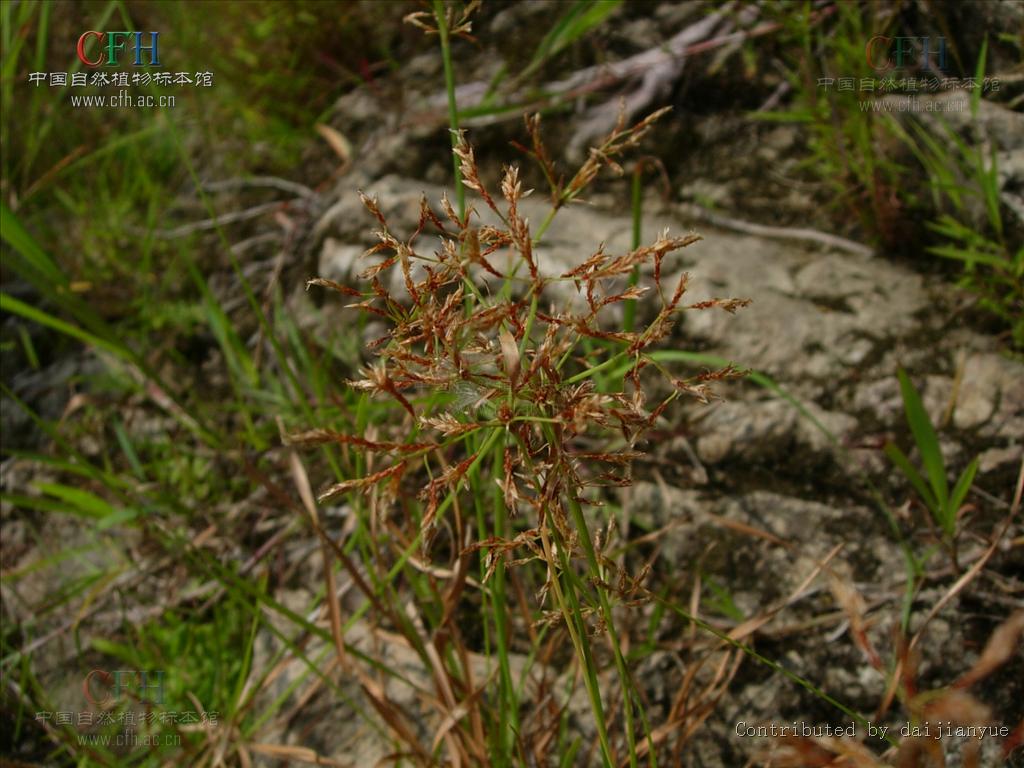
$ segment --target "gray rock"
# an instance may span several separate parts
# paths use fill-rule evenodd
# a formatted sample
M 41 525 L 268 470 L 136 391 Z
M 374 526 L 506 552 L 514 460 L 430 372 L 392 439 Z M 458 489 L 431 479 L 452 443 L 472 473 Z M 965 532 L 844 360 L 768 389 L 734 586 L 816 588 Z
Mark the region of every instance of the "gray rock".
M 732 193 L 729 186 L 704 179 L 694 179 L 682 187 L 680 194 L 685 199 L 710 208 L 722 206 L 729 207 L 732 199 Z
M 986 474 L 1010 465 L 1019 465 L 1024 457 L 1024 446 L 1021 444 L 989 449 L 981 453 L 979 457 L 979 473 Z
M 857 388 L 851 402 L 851 406 L 856 412 L 869 414 L 879 421 L 888 424 L 897 424 L 903 408 L 898 379 L 894 375 L 864 383 Z
M 637 482 L 623 490 L 623 498 L 624 512 L 628 519 L 633 521 L 645 529 L 650 530 L 681 521 L 692 522 L 698 519 L 702 506 L 702 497 L 699 492 L 648 482 Z
M 717 296 L 753 297 L 753 303 L 733 317 L 707 312 L 687 314 L 685 331 L 719 348 L 727 357 L 780 378 L 826 380 L 841 377 L 848 368 L 859 366 L 873 353 L 876 343 L 915 327 L 914 313 L 928 304 L 921 279 L 890 263 L 861 260 L 851 256 L 825 255 L 814 257 L 808 252 L 753 238 L 724 237 L 716 233 L 693 249 L 700 257 L 693 269 L 692 294 L 694 301 Z
M 937 430 L 942 431 L 946 426 L 947 416 L 950 411 L 953 388 L 953 381 L 950 377 L 935 375 L 927 375 L 924 380 L 923 385 L 918 385 L 923 405 L 933 425 Z
M 825 434 L 795 409 L 791 403 L 780 399 L 760 401 L 728 401 L 714 405 L 709 416 L 701 424 L 701 434 L 696 443 L 697 453 L 703 462 L 714 465 L 730 458 L 751 461 L 790 452 L 797 448 L 816 453 L 830 450 L 831 443 Z M 809 403 L 808 410 L 838 439 L 856 427 L 856 420 L 844 414 L 826 412 Z
M 360 270 L 358 262 L 365 249 L 360 246 L 344 243 L 329 237 L 325 240 L 319 256 L 317 276 L 344 284 L 351 282 Z
M 795 126 L 787 125 L 780 125 L 773 128 L 762 137 L 762 143 L 773 148 L 779 152 L 784 152 L 788 150 L 796 143 L 798 136 L 798 131 Z
M 1000 434 L 1020 421 L 1024 413 L 1024 365 L 993 353 L 983 353 L 970 356 L 966 361 L 956 400 L 953 421 L 959 429 L 975 429 L 991 423 L 988 431 Z

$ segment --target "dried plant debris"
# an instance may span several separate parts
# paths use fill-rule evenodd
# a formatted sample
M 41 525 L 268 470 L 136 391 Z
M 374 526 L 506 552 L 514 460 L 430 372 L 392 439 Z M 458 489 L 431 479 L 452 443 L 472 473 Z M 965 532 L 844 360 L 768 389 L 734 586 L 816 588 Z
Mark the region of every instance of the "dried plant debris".
M 894 671 L 888 672 L 863 632 L 863 601 L 851 587 L 833 575 L 830 580 L 835 597 L 849 617 L 854 641 L 865 653 L 879 672 L 891 675 L 907 715 L 902 724 L 880 724 L 890 701 L 885 701 L 871 724 L 863 729 L 853 724 L 843 733 L 827 733 L 819 726 L 808 728 L 804 723 L 765 727 L 765 734 L 776 739 L 761 757 L 761 764 L 773 768 L 818 766 L 836 768 L 944 768 L 950 765 L 979 768 L 998 755 L 1004 759 L 1020 747 L 1022 726 L 1000 723 L 992 709 L 967 689 L 988 677 L 1022 651 L 1021 638 L 1024 633 L 1024 611 L 1015 612 L 994 630 L 976 663 L 949 687 L 920 691 L 917 684 L 917 655 L 906 642 L 899 645 Z M 891 748 L 879 755 L 864 745 L 867 736 L 890 740 Z M 989 742 L 999 746 L 986 750 Z

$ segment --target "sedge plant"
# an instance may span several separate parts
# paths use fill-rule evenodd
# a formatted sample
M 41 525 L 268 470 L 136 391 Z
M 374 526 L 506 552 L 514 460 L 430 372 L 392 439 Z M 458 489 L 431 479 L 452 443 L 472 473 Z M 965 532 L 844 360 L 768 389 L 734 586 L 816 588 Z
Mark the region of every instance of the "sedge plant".
M 540 604 L 550 608 L 569 637 L 589 699 L 603 765 L 620 764 L 599 679 L 599 658 L 608 654 L 620 680 L 624 749 L 630 765 L 639 765 L 637 740 L 650 733 L 618 638 L 615 606 L 629 599 L 634 581 L 606 557 L 589 508 L 600 503 L 602 489 L 628 484 L 638 441 L 679 395 L 707 398 L 711 381 L 738 374 L 732 366 L 686 378 L 669 377 L 668 393 L 652 401 L 650 384 L 640 377 L 646 368 L 665 370 L 647 353 L 668 335 L 681 312 L 716 307 L 733 312 L 746 301 L 728 299 L 684 304 L 688 276 L 683 273 L 669 291 L 663 286 L 662 265 L 667 255 L 699 241 L 698 235 L 661 236 L 653 243 L 615 256 L 598 247 L 571 269 L 550 275 L 542 271 L 535 253 L 537 241 L 519 207 L 525 194 L 517 167 L 506 168 L 497 200 L 483 183 L 472 148 L 461 134 L 455 150 L 463 183 L 477 194 L 491 224 L 470 207 L 462 216 L 444 196 L 438 213 L 423 199 L 417 230 L 404 240 L 391 230 L 377 202 L 365 196 L 362 201 L 377 222 L 379 243 L 365 254 L 374 262 L 360 275 L 366 282 L 360 289 L 320 279 L 311 281 L 352 299 L 349 306 L 384 322 L 388 331 L 368 346 L 375 357 L 350 384 L 354 389 L 392 401 L 401 417 L 377 429 L 393 433 L 375 439 L 321 428 L 289 436 L 291 444 L 337 444 L 375 457 L 365 473 L 330 486 L 320 494 L 321 502 L 347 494 L 370 528 L 400 530 L 399 540 L 454 558 L 453 571 L 467 554 L 480 551 L 490 592 L 499 657 L 506 642 L 503 597 L 507 570 L 514 564 L 539 563 L 543 570 Z M 621 123 L 565 186 L 552 190 L 555 201 L 577 196 L 618 155 L 637 144 L 657 115 L 628 128 Z M 640 298 L 649 288 L 626 284 L 635 267 L 648 268 L 660 309 L 646 326 L 630 332 L 608 325 L 614 306 Z M 475 489 L 500 489 L 480 516 L 476 541 L 451 541 L 452 511 L 481 504 Z M 557 282 L 576 286 L 585 301 L 557 306 L 546 289 Z M 599 391 L 594 378 L 620 365 L 628 365 L 620 391 Z M 499 674 L 499 697 L 513 704 L 506 653 Z M 545 157 L 536 116 L 527 121 L 536 157 Z M 426 232 L 440 236 L 440 248 L 425 250 L 419 241 Z M 519 715 L 510 707 L 509 724 Z
M 668 723 L 652 724 L 632 674 L 623 611 L 653 598 L 657 613 L 671 612 L 796 682 L 855 719 L 862 718 L 811 684 L 644 587 L 645 573 L 631 574 L 614 558 L 612 521 L 601 514 L 608 489 L 628 485 L 643 436 L 681 395 L 708 400 L 713 382 L 743 374 L 729 363 L 685 379 L 671 374 L 658 347 L 683 311 L 719 308 L 731 313 L 747 303 L 743 298 L 684 303 L 688 277 L 684 272 L 667 291 L 662 270 L 666 256 L 699 241 L 698 235 L 662 236 L 620 254 L 608 254 L 601 244 L 563 271 L 544 270 L 536 250 L 561 207 L 579 198 L 605 166 L 622 173 L 618 158 L 639 143 L 661 111 L 630 127 L 621 121 L 566 183 L 540 138 L 540 116 L 526 118 L 530 154 L 550 186 L 551 208 L 534 230 L 520 206 L 526 196 L 517 166 L 504 168 L 498 196 L 485 184 L 473 150 L 458 127 L 451 65 L 445 61 L 458 187 L 476 192 L 476 206 L 441 198 L 438 211 L 423 197 L 417 227 L 405 238 L 393 231 L 376 199 L 361 198 L 379 227 L 359 286 L 320 279 L 309 281 L 349 299 L 348 307 L 384 328 L 367 346 L 370 360 L 348 385 L 361 395 L 353 431 L 321 427 L 284 435 L 290 446 L 335 446 L 350 476 L 321 490 L 319 502 L 345 501 L 356 517 L 356 536 L 338 543 L 320 528 L 311 499 L 307 506 L 316 531 L 367 599 L 344 627 L 337 604 L 328 599 L 338 664 L 356 673 L 365 694 L 413 764 L 456 762 L 493 765 L 549 764 L 655 765 Z M 353 660 L 344 629 L 368 613 L 383 632 L 398 632 L 431 672 L 434 691 L 416 686 L 420 698 L 437 704 L 440 728 L 429 747 L 386 695 Z M 439 5 L 414 20 L 441 38 L 443 57 L 451 57 L 450 33 L 468 33 L 468 22 Z M 593 737 L 589 754 L 567 718 L 572 692 L 581 680 L 589 706 Z M 477 634 L 490 671 L 482 683 L 472 670 L 467 634 Z M 656 298 L 652 318 L 639 325 L 634 304 L 649 292 Z M 543 668 L 572 661 L 567 683 L 551 683 Z M 526 689 L 540 677 L 544 707 Z M 415 605 L 399 589 L 398 578 L 408 579 Z M 475 560 L 480 578 L 475 584 L 466 576 Z M 695 723 L 676 742 L 674 759 Z M 368 567 L 362 572 L 352 558 L 357 554 Z

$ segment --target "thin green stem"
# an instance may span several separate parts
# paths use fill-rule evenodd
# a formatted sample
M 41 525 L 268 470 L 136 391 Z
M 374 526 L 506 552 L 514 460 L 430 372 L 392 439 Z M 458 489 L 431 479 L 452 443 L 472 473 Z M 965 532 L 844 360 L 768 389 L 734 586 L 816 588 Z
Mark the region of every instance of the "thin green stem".
M 451 142 L 453 149 L 458 145 L 458 135 L 459 125 L 455 86 L 455 79 L 451 56 L 450 40 L 445 7 L 443 0 L 434 0 L 433 5 L 441 46 L 449 113 L 449 127 L 451 131 Z M 457 206 L 460 218 L 465 218 L 465 190 L 462 179 L 459 158 L 453 154 L 453 165 Z
M 579 661 L 583 670 L 584 683 L 590 700 L 605 768 L 612 768 L 615 764 L 610 746 L 595 665 L 591 653 L 585 625 L 574 585 L 569 577 L 571 565 L 568 560 L 564 543 L 557 542 L 558 563 L 546 528 L 541 528 L 542 543 L 549 568 L 553 570 L 550 579 L 554 596 L 564 620 Z M 566 581 L 563 589 L 562 578 Z M 552 527 L 553 532 L 557 535 L 557 531 Z
M 613 367 L 628 357 L 626 350 L 618 353 L 599 364 L 583 371 L 567 379 L 565 383 L 568 385 L 574 384 L 591 377 Z
M 553 221 L 558 211 L 558 207 L 553 206 L 548 213 L 535 234 L 533 239 L 534 245 L 539 244 L 547 230 Z
M 505 586 L 505 557 L 500 557 L 494 571 L 491 606 L 493 614 L 498 655 L 500 687 L 498 735 L 501 761 L 512 754 L 512 740 L 519 731 L 517 690 L 512 676 L 509 658 L 507 612 L 508 607 Z M 493 496 L 494 535 L 500 540 L 506 536 L 506 511 L 501 489 L 494 485 Z M 492 449 L 494 464 L 494 477 L 502 477 L 505 440 L 498 440 Z
M 595 583 L 595 589 L 623 691 L 623 707 L 626 723 L 626 735 L 629 748 L 629 759 L 631 768 L 638 768 L 634 728 L 633 687 L 620 646 L 611 605 L 605 588 L 599 583 Z M 575 498 L 569 497 L 568 502 L 570 511 L 580 539 L 592 578 L 600 582 L 604 581 L 603 575 L 581 506 Z M 654 754 L 652 742 L 650 754 Z
M 635 250 L 640 247 L 642 236 L 642 188 L 641 184 L 643 168 L 643 160 L 637 162 L 633 175 L 631 200 L 632 216 L 632 249 Z M 625 302 L 624 309 L 623 330 L 628 333 L 633 331 L 636 311 L 636 300 L 632 299 Z M 633 267 L 628 283 L 629 287 L 635 287 L 639 280 L 639 265 Z
M 621 651 L 610 603 L 606 594 L 600 583 L 604 579 L 582 510 L 578 502 L 570 495 L 568 502 L 575 526 L 584 550 L 590 576 L 594 581 L 601 613 L 608 634 L 623 692 L 623 706 L 626 722 L 626 734 L 631 768 L 638 768 L 634 728 L 634 718 L 631 681 Z M 578 655 L 585 668 L 586 679 L 596 681 L 596 668 L 593 661 L 589 639 L 578 603 L 577 592 L 565 543 L 559 540 L 558 528 L 552 525 L 552 532 L 556 539 L 563 574 L 568 582 L 566 592 L 568 603 L 581 627 Z M 605 728 L 603 707 L 598 690 L 596 696 L 591 696 L 593 709 L 599 733 Z M 554 444 L 555 436 L 551 427 L 545 423 L 543 429 L 549 442 Z M 580 591 L 586 593 L 585 587 L 581 584 Z M 610 753 L 605 753 L 606 760 L 610 760 Z M 651 756 L 655 752 L 651 743 Z M 566 616 L 567 626 L 570 619 Z

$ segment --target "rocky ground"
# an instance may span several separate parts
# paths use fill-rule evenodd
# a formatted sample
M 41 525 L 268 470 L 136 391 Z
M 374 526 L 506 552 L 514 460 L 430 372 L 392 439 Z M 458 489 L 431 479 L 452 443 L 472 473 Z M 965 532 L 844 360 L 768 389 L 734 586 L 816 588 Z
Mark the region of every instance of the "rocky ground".
M 720 400 L 671 409 L 636 466 L 637 484 L 622 491 L 622 536 L 641 540 L 644 556 L 653 559 L 652 589 L 668 588 L 685 605 L 698 575 L 719 599 L 699 606 L 702 618 L 725 631 L 753 618 L 765 619 L 742 637 L 760 653 L 860 712 L 874 713 L 886 698 L 885 681 L 858 646 L 850 617 L 822 574 L 823 563 L 864 599 L 867 635 L 886 663 L 893 662 L 906 576 L 903 553 L 879 502 L 889 503 L 907 545 L 920 554 L 936 546 L 934 532 L 912 489 L 881 451 L 889 440 L 912 450 L 896 373 L 900 366 L 910 373 L 940 434 L 946 466 L 957 473 L 976 456 L 980 467 L 961 522 L 960 569 L 988 560 L 961 592 L 941 604 L 958 576 L 941 551 L 929 559 L 923 584 L 912 603 L 911 628 L 922 629 L 917 683 L 922 691 L 948 685 L 972 666 L 993 630 L 1024 602 L 1022 524 L 1006 519 L 1024 462 L 1024 363 L 991 334 L 947 275 L 853 242 L 818 238 L 793 228 L 829 229 L 816 187 L 794 178 L 805 140 L 796 127 L 751 123 L 742 112 L 708 108 L 707 113 L 673 115 L 654 135 L 676 154 L 665 159 L 670 181 L 667 198 L 653 181 L 645 202 L 644 235 L 695 230 L 704 238 L 665 264 L 669 282 L 682 270 L 691 274 L 689 298 L 742 297 L 752 303 L 735 314 L 690 312 L 667 348 L 711 355 L 764 375 L 720 385 Z M 375 239 L 357 190 L 376 196 L 396 234 L 415 229 L 421 194 L 437 204 L 451 169 L 446 138 L 437 128 L 438 57 L 433 52 L 402 69 L 399 110 L 391 82 L 353 92 L 338 104 L 330 123 L 351 142 L 351 163 L 298 214 L 299 229 L 279 279 L 292 314 L 314 338 L 325 339 L 352 318 L 333 299 L 323 301 L 305 290 L 305 280 L 315 275 L 346 283 L 359 271 L 359 256 Z M 849 724 L 849 719 L 771 667 L 722 648 L 705 635 L 669 622 L 636 674 L 656 722 L 668 713 L 675 693 L 692 672 L 707 694 L 706 726 L 695 731 L 680 764 L 710 768 L 741 766 L 778 741 L 745 736 L 736 724 Z M 625 182 L 609 182 L 587 201 L 560 212 L 537 255 L 551 273 L 577 263 L 603 243 L 609 252 L 625 252 L 632 237 Z M 301 745 L 353 764 L 371 765 L 391 750 L 336 697 L 325 691 L 295 706 L 295 717 L 263 741 Z M 983 112 L 987 134 L 1000 154 L 1001 186 L 1013 195 L 1024 188 L 1024 116 L 992 103 Z M 1024 715 L 1024 657 L 1018 652 L 1010 663 L 972 689 L 998 722 L 1014 727 Z M 52 384 L 97 369 L 97 359 L 87 354 L 21 378 L 15 389 L 54 419 L 67 407 Z M 483 166 L 493 171 L 516 157 L 507 140 L 523 140 L 520 122 L 471 129 Z M 425 672 L 367 627 L 357 626 L 347 640 L 414 678 Z M 658 37 L 650 25 L 679 26 L 689 17 L 669 2 L 651 20 L 633 19 L 612 46 Z M 275 597 L 297 610 L 311 603 L 318 581 L 314 556 Z M 552 133 L 570 149 L 583 116 L 553 121 Z M 31 445 L 31 426 L 5 408 L 5 430 Z M 256 667 L 272 658 L 279 641 L 266 630 L 258 637 Z M 303 669 L 297 661 L 283 666 L 270 696 L 280 695 Z M 898 703 L 874 721 L 898 730 L 907 720 Z M 586 699 L 570 701 L 581 734 L 590 738 Z M 526 202 L 530 220 L 539 222 L 548 208 L 539 193 Z M 398 685 L 388 694 L 412 710 L 420 704 Z M 982 765 L 998 765 L 998 743 L 987 741 Z M 300 564 L 315 550 L 308 541 L 287 555 Z M 4 481 L 8 491 L 26 485 L 8 464 Z M 16 529 L 8 527 L 5 547 L 20 557 Z M 756 103 L 774 83 L 765 81 L 744 97 Z M 718 205 L 719 218 L 710 220 L 693 202 Z M 523 22 L 496 16 L 493 29 Z
M 1024 365 L 957 314 L 947 283 L 873 254 L 851 254 L 815 244 L 737 234 L 693 221 L 683 206 L 664 205 L 645 221 L 646 232 L 698 230 L 703 238 L 667 268 L 691 273 L 691 298 L 750 297 L 753 303 L 735 315 L 695 313 L 685 319 L 673 347 L 713 355 L 769 375 L 782 391 L 746 381 L 723 388 L 721 401 L 679 409 L 665 424 L 666 440 L 652 445 L 636 471 L 644 480 L 622 494 L 632 536 L 658 532 L 658 570 L 665 578 L 699 568 L 704 577 L 726 585 L 736 609 L 748 618 L 787 599 L 831 552 L 831 566 L 858 587 L 870 607 L 871 637 L 889 656 L 905 578 L 901 550 L 870 492 L 873 487 L 900 506 L 914 495 L 880 450 L 888 439 L 910 448 L 896 371 L 902 365 L 918 384 L 933 422 L 940 425 L 947 466 L 959 468 L 977 454 L 981 461 L 970 512 L 964 519 L 963 563 L 975 562 L 1004 521 L 1024 454 Z M 820 584 L 804 591 L 757 635 L 756 647 L 857 709 L 870 713 L 883 699 L 885 683 L 850 639 L 848 622 Z M 980 579 L 931 621 L 922 646 L 921 685 L 947 685 L 970 666 L 990 632 L 1021 598 L 1019 524 L 1014 522 Z M 734 734 L 734 723 L 841 722 L 814 696 L 747 659 L 685 764 L 738 766 L 763 744 Z M 538 255 L 553 271 L 574 263 L 602 242 L 611 253 L 628 249 L 630 219 L 596 204 L 575 206 L 561 213 Z M 361 268 L 358 256 L 367 244 L 354 187 L 341 184 L 338 205 L 320 222 L 319 275 L 347 281 Z M 365 192 L 379 199 L 396 233 L 414 229 L 421 195 L 437 201 L 442 189 L 424 182 L 389 175 L 366 186 Z M 640 675 L 653 700 L 664 704 L 684 670 L 686 639 L 665 636 L 660 650 L 641 666 Z M 1020 719 L 1022 659 L 987 683 L 983 696 L 1006 724 Z M 949 587 L 949 568 L 935 557 L 929 579 L 914 601 L 914 620 L 919 622 Z M 315 308 L 308 294 L 295 290 L 294 311 L 310 326 L 343 322 L 342 313 L 328 305 Z M 922 509 L 907 503 L 898 509 L 912 547 L 923 550 L 932 544 Z M 531 220 L 540 220 L 545 202 L 534 200 Z M 902 725 L 898 711 L 884 721 L 893 727 Z
M 986 331 L 947 277 L 851 242 L 827 242 L 791 228 L 832 226 L 815 201 L 819 190 L 793 180 L 804 144 L 796 128 L 760 125 L 727 112 L 673 117 L 656 137 L 677 148 L 668 199 L 650 190 L 645 205 L 644 233 L 697 230 L 704 238 L 665 268 L 691 273 L 690 298 L 743 297 L 753 302 L 735 315 L 692 312 L 673 339 L 673 348 L 715 356 L 770 376 L 774 388 L 749 380 L 721 387 L 722 400 L 674 410 L 636 471 L 641 480 L 621 497 L 631 536 L 650 537 L 660 584 L 685 584 L 694 572 L 723 586 L 736 615 L 748 618 L 785 606 L 751 638 L 759 650 L 861 712 L 874 713 L 886 696 L 885 683 L 853 640 L 848 615 L 838 609 L 824 579 L 803 583 L 825 562 L 864 597 L 871 641 L 886 660 L 896 658 L 895 638 L 906 575 L 901 549 L 877 501 L 890 502 L 909 546 L 919 553 L 935 545 L 926 514 L 881 449 L 890 440 L 911 449 L 896 369 L 907 369 L 940 431 L 946 465 L 958 471 L 977 455 L 980 467 L 963 521 L 961 567 L 978 562 L 998 533 L 1004 534 L 980 576 L 936 613 L 921 636 L 920 689 L 946 686 L 973 664 L 991 631 L 1022 603 L 1020 522 L 1003 527 L 1024 458 L 1024 364 Z M 359 271 L 358 255 L 373 242 L 355 189 L 377 196 L 394 232 L 414 229 L 421 195 L 437 202 L 448 167 L 416 135 L 427 128 L 371 125 L 372 96 L 362 91 L 339 103 L 334 125 L 362 142 L 352 175 L 340 181 L 312 228 L 307 247 L 319 275 L 344 282 Z M 739 766 L 777 741 L 739 736 L 735 724 L 850 722 L 782 675 L 746 659 L 683 759 L 685 766 Z M 538 254 L 553 272 L 578 262 L 602 243 L 612 253 L 628 249 L 632 223 L 622 209 L 623 191 L 610 190 L 560 213 Z M 667 714 L 674 693 L 694 663 L 694 638 L 669 631 L 637 672 L 656 713 Z M 999 152 L 1003 189 L 1014 194 L 1023 187 L 1024 117 L 997 104 L 983 105 L 983 131 Z M 1000 721 L 1012 727 L 1024 714 L 1024 657 L 1017 659 L 975 689 Z M 955 580 L 947 559 L 929 559 L 927 579 L 912 603 L 911 624 L 916 630 Z M 318 307 L 296 286 L 291 305 L 309 328 L 344 322 L 330 303 Z M 502 157 L 477 156 L 494 168 L 508 159 L 507 141 L 514 127 L 471 130 L 471 138 Z M 898 706 L 877 721 L 897 730 L 907 719 Z M 689 201 L 721 206 L 717 226 Z M 542 220 L 546 201 L 532 199 L 531 221 Z M 997 744 L 989 739 L 984 765 L 999 761 Z M 679 135 L 690 136 L 693 152 L 679 146 Z M 947 741 L 955 765 L 960 744 Z M 584 732 L 586 703 L 577 704 Z M 422 179 L 408 178 L 408 168 L 420 169 Z

